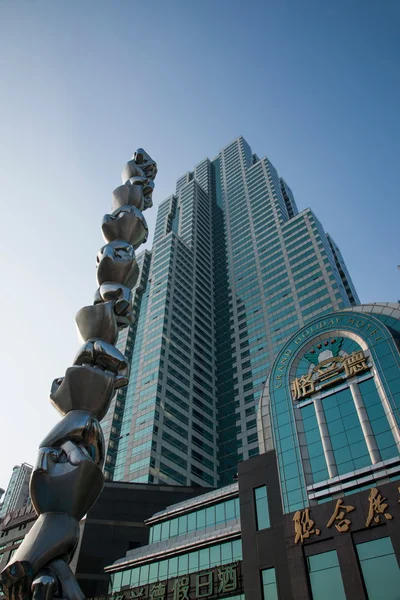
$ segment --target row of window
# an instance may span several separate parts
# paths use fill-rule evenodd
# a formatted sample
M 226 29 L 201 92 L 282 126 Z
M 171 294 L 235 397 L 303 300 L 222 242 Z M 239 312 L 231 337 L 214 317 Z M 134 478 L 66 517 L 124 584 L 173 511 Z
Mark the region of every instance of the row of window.
M 390 538 L 386 537 L 376 540 L 357 544 L 356 548 L 367 593 L 369 600 L 398 600 L 400 585 L 400 571 Z M 328 552 L 308 557 L 307 561 L 313 600 L 346 600 L 347 597 L 344 590 L 337 553 L 333 550 Z M 266 595 L 264 600 L 270 600 L 270 596 Z
M 192 573 L 222 565 L 231 563 L 235 561 L 242 560 L 242 552 L 241 539 L 236 540 L 214 545 L 200 550 L 190 552 L 164 560 L 154 562 L 120 572 L 111 575 L 111 592 L 119 592 L 122 586 L 126 586 L 133 587 Z
M 222 525 L 240 517 L 239 498 L 234 498 L 203 509 L 198 510 L 163 522 L 155 525 L 150 528 L 150 532 L 149 543 L 153 543 L 191 532 L 218 524 Z

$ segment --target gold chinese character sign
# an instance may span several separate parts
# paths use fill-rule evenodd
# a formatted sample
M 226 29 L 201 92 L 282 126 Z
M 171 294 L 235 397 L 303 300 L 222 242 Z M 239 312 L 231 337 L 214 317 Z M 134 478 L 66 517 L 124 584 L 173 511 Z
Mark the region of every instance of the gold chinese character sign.
M 305 354 L 305 359 L 315 365 L 308 373 L 294 379 L 292 383 L 292 399 L 298 401 L 307 398 L 317 391 L 335 384 L 339 381 L 360 374 L 370 369 L 367 358 L 362 350 L 357 350 L 350 354 L 346 355 L 338 355 L 344 339 L 340 337 L 338 340 L 334 339 L 325 342 L 318 345 Z

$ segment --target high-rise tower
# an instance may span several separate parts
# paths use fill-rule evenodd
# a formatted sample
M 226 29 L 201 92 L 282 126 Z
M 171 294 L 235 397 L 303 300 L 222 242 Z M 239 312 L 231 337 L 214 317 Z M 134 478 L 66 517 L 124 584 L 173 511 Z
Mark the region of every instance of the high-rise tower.
M 159 205 L 153 250 L 140 255 L 141 275 L 135 290 L 138 319 L 126 334 L 126 354 L 131 357 L 132 374 L 128 388 L 114 399 L 104 426 L 108 451 L 105 476 L 117 480 L 176 483 L 212 486 L 228 484 L 236 472 L 237 462 L 258 453 L 256 412 L 263 386 L 273 361 L 285 341 L 298 329 L 316 316 L 360 303 L 338 247 L 309 208 L 299 213 L 291 190 L 267 158 L 259 159 L 244 139 L 239 137 L 223 149 L 214 160 L 205 159 L 177 181 L 176 192 Z
M 29 501 L 29 481 L 32 470 L 32 466 L 25 463 L 20 465 L 14 466 L 12 474 L 5 494 L 3 503 L 0 508 L 0 518 L 3 518 L 8 513 L 21 508 L 27 505 Z

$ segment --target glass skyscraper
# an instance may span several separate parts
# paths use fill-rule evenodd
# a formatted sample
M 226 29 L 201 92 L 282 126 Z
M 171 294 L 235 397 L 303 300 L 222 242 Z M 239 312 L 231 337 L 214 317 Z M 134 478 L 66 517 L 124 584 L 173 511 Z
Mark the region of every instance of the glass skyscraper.
M 0 519 L 6 516 L 6 514 L 24 507 L 29 503 L 29 483 L 32 470 L 32 466 L 25 463 L 15 466 L 6 491 L 2 505 L 0 507 Z
M 205 159 L 178 180 L 175 193 L 162 202 L 159 207 L 152 251 L 146 251 L 137 257 L 142 272 L 134 290 L 136 321 L 120 338 L 119 346 L 131 360 L 131 378 L 127 389 L 118 392 L 102 425 L 108 447 L 105 471 L 107 478 L 116 480 L 208 486 L 231 484 L 239 461 L 259 453 L 256 413 L 263 387 L 275 357 L 292 334 L 317 316 L 356 305 L 359 300 L 339 249 L 309 207 L 299 213 L 291 190 L 267 158 L 260 159 L 241 136 L 221 150 L 214 160 Z

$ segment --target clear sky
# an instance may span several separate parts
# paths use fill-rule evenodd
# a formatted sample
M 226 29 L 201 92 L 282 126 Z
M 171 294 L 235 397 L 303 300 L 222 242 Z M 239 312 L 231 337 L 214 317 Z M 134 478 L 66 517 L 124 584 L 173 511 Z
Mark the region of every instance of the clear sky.
M 157 204 L 174 191 L 176 179 L 206 156 L 214 157 L 222 147 L 242 133 L 258 155 L 267 155 L 293 190 L 299 209 L 311 206 L 341 248 L 362 301 L 397 301 L 400 297 L 399 209 L 400 3 L 394 0 L 0 0 L 0 188 L 2 237 L 0 299 L 1 311 L 0 487 L 6 487 L 14 464 L 35 461 L 37 445 L 59 417 L 47 400 L 51 382 L 69 367 L 79 346 L 73 317 L 79 308 L 91 303 L 95 289 L 95 256 L 102 243 L 100 225 L 103 214 L 109 212 L 112 190 L 120 184 L 120 172 L 136 147 L 142 146 L 159 162 L 154 208 L 145 215 L 153 232 Z

